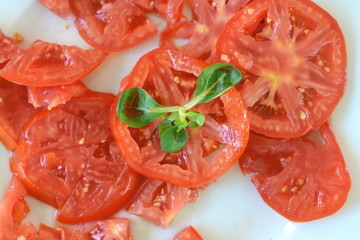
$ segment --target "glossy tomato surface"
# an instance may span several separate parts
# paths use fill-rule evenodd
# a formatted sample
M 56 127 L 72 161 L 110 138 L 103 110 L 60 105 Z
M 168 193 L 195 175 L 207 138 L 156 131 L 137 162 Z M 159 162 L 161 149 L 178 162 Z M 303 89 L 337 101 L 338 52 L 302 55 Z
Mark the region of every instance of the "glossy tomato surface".
M 124 0 L 97 1 L 79 0 L 69 0 L 71 9 L 76 18 L 76 26 L 82 38 L 93 47 L 104 51 L 111 52 L 121 51 L 127 48 L 137 45 L 156 34 L 157 30 L 155 26 L 147 17 L 144 12 L 139 7 Z
M 112 130 L 123 155 L 130 166 L 140 173 L 149 177 L 187 187 L 196 187 L 204 185 L 215 180 L 227 171 L 241 155 L 247 143 L 249 127 L 246 114 L 240 95 L 235 89 L 232 89 L 219 98 L 206 104 L 200 104 L 193 109 L 207 116 L 203 127 L 187 130 L 189 141 L 179 153 L 166 153 L 161 148 L 157 130 L 160 120 L 156 120 L 143 128 L 131 128 L 120 121 L 116 114 L 117 99 L 113 104 L 111 119 Z M 181 106 L 190 101 L 195 90 L 198 75 L 206 65 L 205 63 L 172 50 L 155 49 L 141 58 L 132 71 L 121 83 L 121 91 L 134 87 L 142 87 L 159 103 L 166 106 Z
M 239 161 L 240 166 L 244 174 L 253 174 L 251 178 L 262 198 L 270 207 L 292 221 L 301 222 L 314 220 L 325 217 L 334 213 L 342 207 L 346 200 L 351 186 L 351 182 L 349 174 L 346 167 L 344 159 L 335 137 L 327 123 L 322 126 L 318 132 L 314 132 L 301 138 L 285 139 L 275 139 L 269 138 L 252 133 L 250 134 L 249 143 L 243 155 Z
M 64 105 L 54 108 L 50 111 L 46 110 L 40 112 L 29 121 L 24 129 L 20 140 L 11 160 L 12 171 L 21 178 L 31 195 L 59 209 L 58 219 L 63 222 L 70 223 L 92 220 L 108 216 L 120 209 L 135 189 L 137 174 L 126 165 L 112 137 L 109 126 L 109 109 L 115 97 L 110 94 L 91 92 L 80 97 L 74 98 Z
M 174 240 L 203 240 L 196 230 L 191 226 L 188 227 L 180 231 L 174 238 Z
M 0 76 L 7 80 L 21 85 L 30 86 L 36 86 L 43 87 L 56 86 L 69 84 L 79 80 L 88 74 L 98 66 L 105 59 L 106 55 L 104 52 L 93 49 L 85 50 L 76 46 L 69 46 L 46 42 L 39 40 L 35 40 L 28 48 L 19 50 L 16 54 L 14 54 L 4 67 L 0 71 Z
M 214 56 L 216 42 L 218 37 L 226 22 L 238 11 L 247 4 L 251 0 L 232 0 L 226 1 L 222 0 L 218 1 L 195 0 L 188 1 L 191 12 L 191 16 L 185 17 L 185 20 L 166 29 L 162 34 L 160 46 L 168 48 L 176 49 L 187 55 L 192 56 L 199 59 L 206 60 L 210 62 Z M 185 44 L 177 44 L 177 39 L 188 40 Z
M 343 95 L 346 81 L 346 53 L 344 37 L 336 21 L 325 11 L 311 1 L 303 0 L 282 0 L 278 1 L 266 0 L 258 0 L 252 2 L 234 16 L 226 25 L 217 42 L 216 60 L 232 63 L 244 72 L 245 76 L 242 83 L 237 86 L 241 93 L 244 103 L 249 111 L 249 117 L 253 131 L 272 137 L 299 137 L 312 129 L 316 129 L 329 118 L 335 107 Z

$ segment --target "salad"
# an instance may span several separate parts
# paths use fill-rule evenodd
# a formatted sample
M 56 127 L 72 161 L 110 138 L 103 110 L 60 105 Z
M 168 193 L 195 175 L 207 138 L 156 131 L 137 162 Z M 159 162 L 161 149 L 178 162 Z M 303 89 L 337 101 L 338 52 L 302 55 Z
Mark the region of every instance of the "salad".
M 205 240 L 228 234 L 238 239 L 241 233 L 256 237 L 247 231 L 254 223 L 264 225 L 263 221 L 253 219 L 253 210 L 243 206 L 236 214 L 230 214 L 233 204 L 252 202 L 257 197 L 261 212 L 279 220 L 275 224 L 285 225 L 285 235 L 294 231 L 299 225 L 289 222 L 286 218 L 296 222 L 312 221 L 337 212 L 346 201 L 351 182 L 340 150 L 329 126 L 326 122 L 345 90 L 347 60 L 344 40 L 335 19 L 309 1 L 284 1 L 283 5 L 270 1 L 255 0 L 222 2 L 190 1 L 185 9 L 193 10 L 194 18 L 175 14 L 182 8 L 181 1 L 169 1 L 172 9 L 151 1 L 123 2 L 121 8 L 114 3 L 87 5 L 69 1 L 73 14 L 66 20 L 56 17 L 37 2 L 31 3 L 33 8 L 43 12 L 37 19 L 56 19 L 58 30 L 79 38 L 54 41 L 32 34 L 43 41 L 29 41 L 26 32 L 16 29 L 26 39 L 20 50 L 10 43 L 9 55 L 3 54 L 1 76 L 7 80 L 1 84 L 6 93 L 15 88 L 16 95 L 26 98 L 36 109 L 25 105 L 16 123 L 23 126 L 19 137 L 13 131 L 4 142 L 6 147 L 12 151 L 9 165 L 15 177 L 10 183 L 18 188 L 21 199 L 28 194 L 40 200 L 43 208 L 47 204 L 58 210 L 56 226 L 69 228 L 71 232 L 92 232 L 107 229 L 110 220 L 104 220 L 124 207 L 129 213 L 138 215 L 166 229 L 159 228 L 124 211 L 117 213 L 125 227 L 129 224 L 125 218 L 130 217 L 130 227 L 134 239 L 159 239 L 159 235 L 168 239 L 191 224 Z M 182 149 L 160 156 L 162 151 L 158 144 L 169 128 L 180 125 L 176 117 L 165 119 L 166 114 L 142 128 L 125 127 L 114 110 L 118 102 L 114 95 L 100 92 L 111 92 L 119 96 L 132 86 L 142 87 L 157 101 L 165 106 L 184 105 L 191 99 L 200 74 L 205 67 L 216 62 L 229 63 L 240 69 L 243 75 L 240 83 L 217 99 L 202 103 L 188 111 L 196 111 L 187 119 L 186 131 L 190 139 Z M 216 171 L 187 157 L 198 150 L 197 143 L 202 149 L 202 156 L 210 167 L 214 160 Z M 159 169 L 131 153 L 137 148 L 151 160 L 158 158 L 164 159 Z M 232 222 L 218 231 L 209 227 L 214 218 L 206 218 L 214 213 L 220 222 Z M 130 27 L 125 31 L 116 32 L 111 24 L 126 19 Z M 34 222 L 35 227 L 40 221 L 54 227 L 53 211 L 50 207 L 46 217 Z M 301 159 L 308 165 L 315 165 L 310 172 L 297 164 L 297 151 L 301 151 Z M 206 211 L 211 201 L 229 210 L 226 219 L 219 218 L 224 208 L 216 207 Z M 271 208 L 264 206 L 250 182 L 251 178 L 263 199 Z M 75 69 L 55 71 L 65 61 Z M 279 182 L 275 179 L 290 166 L 289 175 Z M 133 65 L 123 69 L 123 63 L 129 56 L 133 59 Z M 190 40 L 178 48 L 177 39 L 190 37 Z M 272 147 L 266 151 L 267 144 L 289 146 L 282 150 Z M 27 210 L 23 200 L 13 209 L 22 209 L 19 214 Z M 160 122 L 168 120 L 164 134 L 160 134 Z M 38 207 L 30 207 L 30 218 L 40 212 Z M 290 29 L 290 38 L 283 34 L 284 21 Z M 280 196 L 266 189 L 275 187 L 285 194 Z M 9 32 L 5 26 L 3 39 L 12 42 Z M 110 23 L 99 32 L 98 20 Z M 95 19 L 85 7 L 102 14 Z M 98 202 L 87 203 L 88 194 L 94 196 Z M 277 159 L 274 166 L 268 161 L 269 154 Z M 235 189 L 244 186 L 245 193 L 233 193 Z M 314 155 L 328 159 L 321 165 Z M 57 169 L 56 177 L 46 172 L 50 169 Z M 45 225 L 35 231 L 51 232 Z M 112 15 L 122 9 L 127 9 L 126 14 Z M 86 221 L 100 221 L 96 228 Z M 120 47 L 110 39 L 122 39 Z M 245 150 L 239 162 L 240 168 L 234 163 Z M 321 224 L 327 218 L 307 224 Z M 15 83 L 29 85 L 26 90 Z M 267 237 L 276 236 L 275 232 L 269 231 Z M 305 12 L 313 12 L 309 21 Z M 310 72 L 310 78 L 303 76 L 303 72 Z M 314 198 L 319 207 L 310 204 Z M 290 14 L 282 12 L 290 6 Z M 217 136 L 214 129 L 223 129 Z M 341 211 L 328 218 L 335 219 Z M 292 152 L 293 146 L 303 146 Z M 105 79 L 104 83 L 99 86 L 99 79 Z M 161 35 L 156 34 L 156 27 L 160 29 Z M 244 177 L 241 171 L 252 174 Z M 154 49 L 159 42 L 162 49 Z M 45 58 L 34 58 L 34 53 Z M 205 116 L 205 120 L 198 120 L 200 115 Z M 50 57 L 51 68 L 46 67 Z M 110 75 L 112 71 L 116 73 L 112 80 Z M 100 197 L 99 192 L 110 193 Z M 174 201 L 164 202 L 163 197 Z M 282 99 L 292 99 L 292 104 Z M 155 198 L 149 198 L 149 190 Z M 253 38 L 259 46 L 251 43 Z M 309 155 L 313 162 L 307 163 Z M 270 65 L 271 57 L 276 60 Z M 214 27 L 206 28 L 212 22 Z M 176 95 L 176 102 L 170 99 Z M 260 156 L 263 149 L 265 158 Z M 97 93 L 90 89 L 102 91 Z

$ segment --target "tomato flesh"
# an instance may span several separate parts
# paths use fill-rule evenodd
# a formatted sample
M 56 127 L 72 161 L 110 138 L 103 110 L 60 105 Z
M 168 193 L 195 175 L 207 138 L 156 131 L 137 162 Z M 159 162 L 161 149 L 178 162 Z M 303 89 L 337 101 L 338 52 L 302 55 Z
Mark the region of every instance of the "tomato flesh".
M 231 89 L 219 98 L 208 103 L 196 106 L 193 110 L 198 111 L 207 117 L 204 126 L 193 129 L 187 129 L 189 141 L 179 153 L 166 153 L 161 148 L 157 130 L 159 119 L 142 128 L 131 128 L 120 121 L 116 114 L 117 99 L 114 103 L 111 115 L 111 127 L 117 143 L 125 159 L 133 169 L 148 177 L 187 187 L 199 187 L 215 180 L 227 171 L 241 155 L 247 143 L 249 128 L 245 110 L 239 94 L 235 89 Z M 121 91 L 133 87 L 142 87 L 159 103 L 166 106 L 181 106 L 189 102 L 195 91 L 197 76 L 206 65 L 205 63 L 172 50 L 155 49 L 140 59 L 129 76 L 122 80 Z M 209 146 L 207 141 L 212 141 L 216 143 Z M 206 150 L 206 146 L 211 147 Z
M 233 16 L 226 25 L 217 42 L 215 60 L 231 63 L 244 72 L 244 80 L 237 86 L 241 93 L 245 104 L 248 110 L 252 130 L 265 136 L 284 138 L 301 136 L 313 129 L 317 129 L 328 119 L 344 92 L 346 77 L 346 52 L 344 39 L 341 31 L 336 21 L 325 11 L 311 1 L 303 0 L 283 0 L 279 1 L 265 0 L 258 0 L 250 3 L 242 10 Z
M 69 16 L 70 13 L 69 0 L 40 0 L 38 1 L 42 4 L 56 15 L 65 19 Z
M 173 239 L 174 240 L 203 240 L 202 238 L 198 233 L 193 227 L 194 226 L 190 226 L 182 230 L 178 233 L 176 235 Z
M 340 209 L 345 202 L 351 186 L 351 181 L 341 152 L 334 136 L 328 124 L 324 124 L 318 132 L 314 132 L 303 137 L 288 139 L 274 139 L 251 133 L 247 148 L 239 161 L 240 166 L 244 174 L 253 174 L 251 178 L 262 198 L 268 205 L 283 216 L 295 222 L 301 222 L 314 220 L 325 217 L 334 213 Z

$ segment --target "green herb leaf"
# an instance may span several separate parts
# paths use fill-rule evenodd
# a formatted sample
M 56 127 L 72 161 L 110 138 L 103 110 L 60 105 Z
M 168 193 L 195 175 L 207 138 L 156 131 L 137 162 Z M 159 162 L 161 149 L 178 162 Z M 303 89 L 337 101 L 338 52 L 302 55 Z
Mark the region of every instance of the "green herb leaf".
M 162 121 L 158 126 L 158 133 L 160 138 L 162 138 L 162 136 L 165 131 L 166 130 L 170 127 L 175 126 L 172 123 L 174 122 L 170 120 L 164 120 L 166 121 Z
M 203 125 L 205 121 L 205 116 L 202 114 L 198 112 L 192 111 L 194 112 L 191 112 L 187 113 L 187 117 L 190 121 L 189 122 L 189 127 L 191 128 L 195 128 L 199 127 Z
M 140 88 L 131 88 L 123 92 L 118 103 L 117 108 L 117 114 L 122 122 L 123 122 L 131 127 L 138 128 L 145 126 L 163 114 L 167 112 L 165 107 L 157 103 L 144 89 Z
M 167 128 L 161 135 L 161 141 L 160 143 L 162 148 L 164 152 L 171 153 L 176 153 L 180 151 L 184 147 L 188 140 L 188 135 L 185 129 L 178 131 L 178 127 L 177 125 L 173 125 L 173 126 Z
M 225 63 L 217 63 L 207 67 L 200 73 L 199 78 L 197 82 L 196 91 L 193 98 L 189 103 L 184 106 L 187 110 L 200 103 L 205 103 L 210 101 L 218 97 L 224 93 L 232 87 L 239 83 L 242 78 L 242 73 L 235 67 L 229 64 Z

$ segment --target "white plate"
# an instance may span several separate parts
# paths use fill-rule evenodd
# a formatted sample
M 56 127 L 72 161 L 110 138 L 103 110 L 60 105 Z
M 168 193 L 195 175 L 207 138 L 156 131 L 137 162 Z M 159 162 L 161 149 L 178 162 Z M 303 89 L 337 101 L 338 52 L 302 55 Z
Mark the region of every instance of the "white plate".
M 305 223 L 294 223 L 287 220 L 276 213 L 263 202 L 248 178 L 241 175 L 237 164 L 226 174 L 204 191 L 196 203 L 187 205 L 175 218 L 171 225 L 164 230 L 131 215 L 133 240 L 159 240 L 172 239 L 173 234 L 186 226 L 193 225 L 206 240 L 216 240 L 220 239 L 235 240 L 283 240 L 293 239 L 304 240 L 318 239 L 335 240 L 342 239 L 351 240 L 360 239 L 360 156 L 360 129 L 359 125 L 360 117 L 360 43 L 360 0 L 316 0 L 314 1 L 330 13 L 339 23 L 345 36 L 348 52 L 348 82 L 346 92 L 331 119 L 332 126 L 345 157 L 352 179 L 353 185 L 346 203 L 342 209 L 332 216 L 316 221 Z M 63 44 L 76 45 L 86 48 L 87 44 L 79 37 L 73 23 L 73 17 L 66 21 L 54 15 L 34 0 L 0 0 L 0 27 L 6 35 L 12 36 L 16 32 L 21 33 L 25 38 L 24 47 L 36 39 Z M 149 40 L 137 47 L 121 53 L 111 55 L 99 69 L 98 68 L 83 81 L 94 90 L 117 93 L 119 82 L 129 72 L 139 57 L 157 45 L 158 41 L 158 36 Z M 42 221 L 52 226 L 55 210 L 33 199 L 28 197 L 31 212 L 26 219 L 32 221 L 36 226 Z M 10 153 L 0 146 L 0 197 L 4 194 L 9 182 L 10 174 L 7 160 Z M 125 212 L 120 212 L 118 216 L 128 216 Z M 66 29 L 67 24 L 70 28 Z

